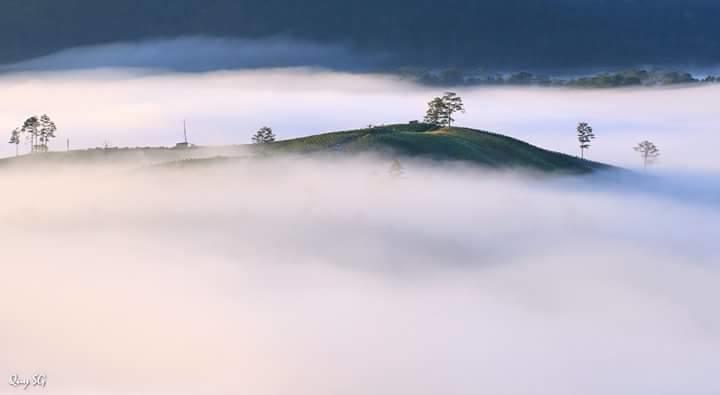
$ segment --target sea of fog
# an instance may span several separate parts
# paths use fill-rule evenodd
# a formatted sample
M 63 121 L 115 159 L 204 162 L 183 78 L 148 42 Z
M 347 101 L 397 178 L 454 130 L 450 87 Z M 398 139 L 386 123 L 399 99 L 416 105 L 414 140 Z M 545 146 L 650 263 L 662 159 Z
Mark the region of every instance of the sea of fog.
M 575 178 L 546 178 L 518 172 L 491 172 L 462 164 L 436 164 L 403 159 L 404 175 L 392 176 L 386 158 L 362 157 L 339 159 L 295 157 L 229 162 L 186 168 L 143 167 L 141 163 L 66 164 L 47 168 L 3 166 L 0 175 L 0 395 L 26 392 L 6 384 L 11 378 L 47 374 L 47 388 L 28 388 L 28 393 L 68 394 L 172 394 L 333 395 L 337 394 L 710 395 L 719 394 L 720 338 L 720 194 L 717 121 L 720 87 L 681 87 L 634 90 L 462 89 L 468 113 L 457 116 L 460 125 L 504 133 L 559 152 L 577 153 L 575 125 L 582 120 L 594 125 L 597 137 L 588 155 L 592 159 L 637 169 L 642 162 L 632 147 L 641 140 L 654 140 L 663 154 L 648 172 L 627 172 Z M 193 144 L 212 145 L 247 143 L 259 126 L 272 126 L 280 139 L 422 118 L 427 101 L 443 91 L 390 77 L 296 68 L 183 73 L 132 69 L 45 71 L 38 69 L 0 74 L 0 126 L 8 133 L 30 115 L 48 113 L 60 128 L 51 150 L 104 146 L 170 146 L 181 140 L 184 119 Z M 16 147 L 2 143 L 0 156 L 13 156 Z M 75 61 L 79 55 L 71 52 L 58 60 Z
M 593 395 L 718 394 L 717 368 L 720 364 L 720 270 L 718 182 L 629 175 L 539 180 L 536 175 L 488 172 L 475 168 L 405 161 L 403 177 L 390 176 L 386 159 L 360 158 L 332 161 L 307 158 L 285 158 L 182 169 L 74 166 L 49 169 L 5 168 L 0 174 L 3 193 L 0 208 L 0 376 L 47 374 L 51 394 L 388 394 L 514 394 Z M 2 383 L 0 393 L 22 393 Z

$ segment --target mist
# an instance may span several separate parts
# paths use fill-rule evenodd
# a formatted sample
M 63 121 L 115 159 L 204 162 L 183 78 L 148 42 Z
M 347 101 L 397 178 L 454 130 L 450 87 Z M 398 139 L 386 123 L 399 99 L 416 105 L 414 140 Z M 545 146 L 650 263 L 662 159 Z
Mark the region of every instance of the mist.
M 281 67 L 318 67 L 351 71 L 358 71 L 380 66 L 387 56 L 376 52 L 368 53 L 349 49 L 339 44 L 324 44 L 278 36 L 260 39 L 238 39 L 202 36 L 188 36 L 169 39 L 157 39 L 67 48 L 48 55 L 12 64 L 0 66 L 0 71 L 15 72 L 78 70 L 90 70 L 100 68 L 129 68 L 158 71 L 201 72 L 224 70 Z
M 140 160 L 130 152 L 116 162 L 0 166 L 0 241 L 0 376 L 47 374 L 51 394 L 346 394 L 672 394 L 718 394 L 720 355 L 720 266 L 720 191 L 715 108 L 720 86 L 643 89 L 583 90 L 528 88 L 479 88 L 459 90 L 468 111 L 457 116 L 459 125 L 506 134 L 554 151 L 577 153 L 575 127 L 581 120 L 593 125 L 597 137 L 588 153 L 591 159 L 638 170 L 642 161 L 632 147 L 645 138 L 657 144 L 663 156 L 646 172 L 624 171 L 581 177 L 548 177 L 516 171 L 489 171 L 461 163 L 426 162 L 403 157 L 404 177 L 390 177 L 388 158 L 365 156 L 338 158 L 293 157 L 249 158 L 177 168 Z M 347 73 L 307 67 L 189 72 L 134 68 L 130 54 L 124 68 L 54 71 L 43 66 L 0 74 L 0 123 L 8 133 L 31 115 L 48 113 L 60 127 L 50 151 L 108 146 L 171 146 L 182 139 L 184 119 L 197 156 L 236 155 L 258 128 L 270 125 L 281 139 L 423 118 L 427 102 L 443 91 L 385 75 Z M 76 61 L 83 54 L 71 53 L 50 62 Z M 13 156 L 15 147 L 3 143 L 0 155 Z M 1 386 L 0 394 L 21 391 Z
M 182 121 L 187 120 L 191 142 L 201 145 L 249 144 L 251 135 L 261 126 L 272 126 L 280 139 L 381 124 L 422 119 L 428 100 L 442 93 L 442 89 L 419 86 L 409 81 L 383 75 L 349 73 L 307 68 L 266 69 L 184 73 L 150 70 L 100 68 L 86 71 L 5 73 L 0 76 L 0 122 L 8 133 L 31 115 L 49 113 L 59 126 L 58 138 L 50 143 L 51 150 L 65 150 L 69 138 L 71 150 L 105 146 L 171 146 L 182 139 Z M 573 154 L 578 154 L 575 126 L 582 121 L 592 124 L 598 137 L 589 152 L 590 159 L 628 167 L 640 167 L 641 160 L 632 149 L 639 141 L 648 139 L 656 143 L 663 154 L 655 167 L 675 171 L 717 171 L 720 166 L 714 155 L 720 138 L 716 130 L 716 111 L 712 105 L 720 95 L 720 86 L 597 90 L 572 90 L 557 88 L 477 88 L 459 90 L 469 112 L 457 116 L 459 125 L 493 131 L 519 138 L 547 149 Z M 12 156 L 15 147 L 5 143 L 0 148 L 0 156 Z M 29 147 L 21 146 L 21 153 Z
M 0 176 L 5 193 L 0 208 L 0 270 L 0 375 L 48 374 L 48 394 L 177 393 L 328 394 L 477 394 L 716 394 L 720 389 L 715 370 L 720 362 L 720 316 L 718 310 L 720 270 L 718 187 L 707 187 L 708 201 L 688 200 L 672 177 L 644 178 L 626 173 L 620 182 L 595 177 L 542 179 L 520 173 L 496 173 L 465 166 L 449 166 L 406 160 L 404 178 L 390 178 L 386 161 L 371 157 L 336 160 L 291 157 L 185 169 L 69 166 L 47 170 L 5 169 Z M 638 194 L 628 187 L 642 181 L 649 185 Z M 672 194 L 656 192 L 672 184 Z

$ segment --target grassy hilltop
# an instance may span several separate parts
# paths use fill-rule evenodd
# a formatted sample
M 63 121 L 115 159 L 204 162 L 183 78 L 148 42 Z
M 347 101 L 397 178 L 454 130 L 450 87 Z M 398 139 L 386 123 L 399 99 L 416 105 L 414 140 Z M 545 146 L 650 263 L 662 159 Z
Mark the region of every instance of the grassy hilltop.
M 375 152 L 438 160 L 465 161 L 491 168 L 522 168 L 550 172 L 587 173 L 597 170 L 610 169 L 611 167 L 600 163 L 582 160 L 576 157 L 543 149 L 513 138 L 498 134 L 466 128 L 455 127 L 438 129 L 431 125 L 419 123 L 382 126 L 350 131 L 329 133 L 282 141 L 262 147 L 272 152 L 309 153 L 322 152 L 347 152 L 352 153 Z
M 206 147 L 194 147 L 189 149 L 159 148 L 119 148 L 78 150 L 67 152 L 54 152 L 2 159 L 0 165 L 16 165 L 72 163 L 103 163 L 118 161 L 142 164 L 171 164 L 183 166 L 252 157 L 256 154 L 270 156 L 287 154 L 316 155 L 346 155 L 372 153 L 390 158 L 405 157 L 442 161 L 462 161 L 486 167 L 500 169 L 518 168 L 536 171 L 559 173 L 581 174 L 613 168 L 604 164 L 580 159 L 576 157 L 543 149 L 513 138 L 498 134 L 460 127 L 440 128 L 427 124 L 415 123 L 381 126 L 355 130 L 320 134 L 267 144 Z

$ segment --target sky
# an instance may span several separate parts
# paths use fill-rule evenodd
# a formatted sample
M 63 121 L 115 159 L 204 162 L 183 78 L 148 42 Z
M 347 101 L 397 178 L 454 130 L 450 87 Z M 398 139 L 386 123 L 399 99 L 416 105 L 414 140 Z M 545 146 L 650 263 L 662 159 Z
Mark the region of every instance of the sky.
M 406 67 L 434 67 L 489 68 L 515 71 L 528 70 L 571 70 L 579 68 L 626 68 L 641 65 L 669 66 L 678 68 L 718 66 L 718 21 L 720 6 L 713 0 L 449 0 L 441 7 L 433 0 L 367 0 L 360 2 L 339 2 L 332 0 L 307 0 L 302 3 L 292 0 L 159 0 L 141 3 L 123 0 L 66 0 L 61 3 L 49 1 L 0 2 L 0 34 L 5 40 L 0 50 L 0 63 L 20 61 L 76 47 L 151 40 L 183 40 L 198 36 L 217 41 L 277 40 L 310 41 L 313 46 L 341 46 L 356 53 L 389 55 L 380 65 L 396 69 Z M 205 56 L 217 56 L 229 60 L 238 55 L 253 57 L 267 49 L 263 44 L 250 54 L 232 46 L 223 54 L 211 53 L 218 43 L 207 42 L 207 48 L 188 53 L 198 56 L 188 62 L 194 66 L 206 63 Z M 160 48 L 153 58 L 177 57 L 171 45 Z M 314 49 L 297 47 L 297 57 L 302 58 Z M 338 58 L 326 58 L 321 64 L 338 66 Z M 118 61 L 114 53 L 106 54 L 109 60 Z M 340 63 L 354 70 L 359 64 Z
M 53 52 L 44 56 L 27 59 L 16 63 L 0 64 L 0 71 L 43 71 L 82 70 L 102 68 L 133 68 L 195 72 L 241 69 L 296 67 L 320 67 L 348 71 L 358 71 L 380 66 L 388 55 L 381 52 L 366 52 L 360 53 L 338 44 L 319 43 L 310 41 L 277 37 L 258 39 L 234 39 L 205 36 L 183 36 L 181 37 L 101 44 L 68 48 Z

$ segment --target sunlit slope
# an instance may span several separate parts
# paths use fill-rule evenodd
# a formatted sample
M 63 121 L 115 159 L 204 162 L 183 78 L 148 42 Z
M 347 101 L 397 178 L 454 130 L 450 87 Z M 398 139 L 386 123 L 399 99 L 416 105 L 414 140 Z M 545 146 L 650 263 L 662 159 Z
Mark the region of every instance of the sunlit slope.
M 522 141 L 498 134 L 465 128 L 437 128 L 424 124 L 403 124 L 324 134 L 277 142 L 267 148 L 272 151 L 299 153 L 328 152 L 348 152 L 352 153 L 375 152 L 439 160 L 464 161 L 495 168 L 523 168 L 547 171 L 586 173 L 594 170 L 609 169 L 610 166 L 539 148 Z

